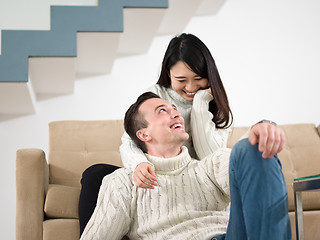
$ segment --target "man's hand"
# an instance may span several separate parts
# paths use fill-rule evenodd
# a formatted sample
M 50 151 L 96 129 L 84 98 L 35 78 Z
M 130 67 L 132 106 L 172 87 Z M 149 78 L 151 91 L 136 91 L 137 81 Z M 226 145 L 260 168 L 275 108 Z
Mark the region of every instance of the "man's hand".
M 272 124 L 268 123 L 258 123 L 252 127 L 250 132 L 249 135 L 249 142 L 253 145 L 254 145 L 259 142 L 259 146 L 258 148 L 260 152 L 263 152 L 262 157 L 265 158 L 271 158 L 282 150 L 285 144 L 286 138 L 285 140 L 285 135 L 282 129 Z
M 133 177 L 135 184 L 139 187 L 146 189 L 154 189 L 154 186 L 158 186 L 157 181 L 157 176 L 156 178 L 154 167 L 150 164 L 145 162 L 138 165 L 134 171 L 134 177 Z

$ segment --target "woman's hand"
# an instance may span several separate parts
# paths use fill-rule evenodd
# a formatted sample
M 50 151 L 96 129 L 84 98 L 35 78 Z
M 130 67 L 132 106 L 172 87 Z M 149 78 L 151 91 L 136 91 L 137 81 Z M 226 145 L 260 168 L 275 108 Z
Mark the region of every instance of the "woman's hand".
M 208 92 L 212 95 L 211 87 L 210 86 L 206 89 L 203 89 Z
M 154 186 L 158 186 L 157 181 L 157 176 L 156 178 L 154 167 L 149 163 L 144 162 L 144 163 L 139 164 L 134 171 L 134 175 L 133 178 L 136 185 L 141 188 L 148 189 L 154 189 Z

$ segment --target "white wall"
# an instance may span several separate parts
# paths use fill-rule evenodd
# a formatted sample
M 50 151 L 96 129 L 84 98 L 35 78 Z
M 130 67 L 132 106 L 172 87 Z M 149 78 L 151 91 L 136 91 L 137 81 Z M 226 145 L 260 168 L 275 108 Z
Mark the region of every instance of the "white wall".
M 184 31 L 196 34 L 208 45 L 212 52 L 229 96 L 235 119 L 235 126 L 249 125 L 263 118 L 269 118 L 281 124 L 296 123 L 320 123 L 319 94 L 320 36 L 319 32 L 320 26 L 320 2 L 316 0 L 271 0 L 267 1 L 257 0 L 227 0 L 216 16 L 194 17 Z M 171 36 L 158 36 L 155 40 L 148 54 L 118 59 L 111 74 L 84 79 L 77 80 L 74 94 L 37 102 L 37 114 L 6 121 L 0 122 L 0 150 L 1 168 L 0 172 L 1 200 L 0 208 L 1 216 L 1 239 L 15 239 L 15 151 L 19 148 L 41 148 L 47 151 L 48 145 L 48 122 L 57 120 L 72 119 L 117 119 L 122 118 L 126 109 L 142 90 L 156 82 L 162 57 Z
M 264 117 L 273 119 L 280 123 L 314 122 L 318 124 L 320 119 L 319 94 L 320 32 L 319 1 L 291 1 L 287 0 L 275 1 L 251 1 L 227 1 L 216 17 L 194 19 L 186 30 L 193 32 L 206 42 L 214 56 L 227 89 L 235 116 L 235 125 L 249 124 Z

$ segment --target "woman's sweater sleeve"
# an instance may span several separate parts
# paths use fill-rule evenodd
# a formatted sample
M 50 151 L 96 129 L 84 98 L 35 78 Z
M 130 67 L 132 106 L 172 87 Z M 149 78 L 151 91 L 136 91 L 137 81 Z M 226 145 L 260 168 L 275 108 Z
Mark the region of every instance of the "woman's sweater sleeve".
M 145 155 L 142 151 L 133 141 L 127 133 L 125 132 L 122 137 L 122 139 L 121 137 L 122 143 L 120 147 L 120 153 L 122 162 L 125 168 L 132 170 L 130 171 L 134 171 L 137 166 L 141 163 L 146 162 L 151 164 L 152 165 L 147 159 Z M 145 90 L 146 91 L 150 91 L 156 94 L 160 95 L 160 87 L 156 85 L 154 85 Z
M 125 132 L 121 138 L 122 142 L 120 149 L 121 160 L 122 160 L 124 167 L 129 169 L 132 171 L 134 171 L 137 165 L 141 163 L 146 162 L 151 164 L 147 159 L 145 155 L 142 151 L 133 141 L 127 133 Z
M 225 148 L 227 144 L 228 135 L 231 130 L 229 129 L 217 129 L 215 124 L 212 120 L 213 116 L 211 112 L 209 112 L 209 102 L 214 99 L 211 94 L 204 90 L 199 90 L 196 94 L 193 102 L 191 114 L 191 131 L 193 140 L 193 144 L 197 154 L 200 159 L 202 159 L 207 156 L 211 154 L 219 148 Z

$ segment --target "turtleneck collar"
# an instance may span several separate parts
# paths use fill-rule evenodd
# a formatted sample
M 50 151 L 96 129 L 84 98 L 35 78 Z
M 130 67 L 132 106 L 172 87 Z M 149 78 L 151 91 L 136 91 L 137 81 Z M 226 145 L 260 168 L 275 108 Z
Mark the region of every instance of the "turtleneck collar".
M 192 105 L 193 101 L 189 101 L 183 98 L 183 97 L 170 87 L 171 88 L 167 88 L 167 91 L 171 98 L 172 98 L 177 101 L 182 103 L 183 104 L 188 106 L 188 107 Z
M 188 151 L 187 147 L 183 146 L 182 145 L 182 150 L 180 154 L 175 157 L 169 158 L 164 158 L 152 156 L 148 154 L 146 154 L 147 159 L 153 164 L 155 168 L 157 173 L 168 174 L 175 174 L 183 170 L 188 163 L 190 162 L 191 158 L 188 152 Z

